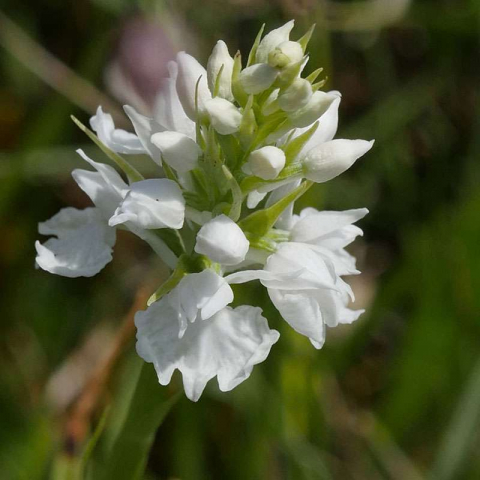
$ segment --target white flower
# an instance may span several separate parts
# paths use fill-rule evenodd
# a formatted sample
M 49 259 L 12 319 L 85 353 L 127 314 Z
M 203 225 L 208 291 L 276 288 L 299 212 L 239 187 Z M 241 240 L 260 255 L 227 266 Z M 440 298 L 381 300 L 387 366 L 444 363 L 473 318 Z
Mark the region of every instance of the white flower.
M 270 52 L 274 50 L 278 46 L 284 42 L 288 41 L 290 33 L 294 26 L 294 21 L 292 20 L 282 26 L 269 32 L 261 41 L 258 47 L 256 54 L 256 63 L 267 63 Z
M 145 150 L 137 135 L 126 131 L 122 129 L 116 129 L 114 123 L 112 116 L 108 113 L 104 113 L 101 106 L 99 106 L 95 116 L 91 117 L 90 122 L 91 127 L 97 134 L 99 140 L 109 148 L 115 152 L 125 154 L 140 154 L 145 153 Z
M 244 260 L 249 248 L 249 243 L 242 230 L 235 222 L 225 215 L 221 215 L 214 218 L 201 227 L 197 235 L 195 248 L 195 252 L 206 255 L 215 262 L 225 265 L 236 265 Z
M 127 194 L 109 221 L 109 226 L 115 226 L 120 224 L 129 222 L 139 228 L 146 229 L 152 229 L 165 228 L 180 229 L 183 225 L 185 213 L 185 201 L 179 187 L 174 181 L 167 179 L 150 179 L 132 183 Z
M 287 112 L 292 112 L 302 108 L 307 105 L 312 95 L 312 87 L 310 82 L 301 78 L 297 78 L 292 83 L 278 98 L 278 103 L 281 109 Z
M 186 275 L 172 291 L 167 296 L 168 303 L 174 308 L 179 322 L 179 339 L 183 336 L 186 329 L 189 323 L 193 323 L 196 319 L 205 320 L 213 316 L 233 301 L 233 291 L 226 281 L 219 275 L 212 270 L 207 269 L 201 272 Z
M 213 127 L 220 135 L 228 135 L 237 132 L 240 126 L 242 119 L 242 115 L 238 109 L 230 101 L 217 97 L 209 100 L 205 103 L 205 108 L 210 118 Z
M 219 82 L 218 96 L 232 102 L 234 99 L 231 86 L 234 61 L 230 54 L 229 54 L 227 45 L 220 39 L 215 46 L 208 60 L 207 67 L 207 72 L 208 84 L 211 92 L 214 92 L 215 86 L 219 72 L 222 68 L 222 72 L 218 84 Z
M 275 179 L 285 166 L 286 159 L 285 154 L 281 149 L 273 146 L 266 146 L 254 151 L 249 155 L 245 171 L 265 180 Z
M 298 42 L 290 41 L 286 41 L 281 43 L 273 50 L 269 53 L 268 58 L 268 64 L 273 67 L 283 68 L 292 63 L 298 63 L 303 57 L 303 50 L 301 46 Z
M 199 156 L 201 155 L 202 151 L 195 141 L 190 138 L 186 135 L 178 132 L 168 131 L 157 133 L 151 136 L 151 141 L 160 151 L 163 158 L 169 165 L 180 173 L 184 173 L 194 169 L 197 165 Z
M 196 59 L 184 52 L 180 52 L 177 56 L 178 71 L 177 82 L 177 92 L 184 109 L 186 113 L 192 120 L 196 120 L 196 111 L 195 102 L 196 90 L 198 93 L 198 112 L 203 114 L 206 101 L 213 97 L 208 87 L 207 76 L 207 72 Z
M 308 207 L 292 219 L 291 241 L 280 245 L 275 253 L 268 257 L 264 270 L 241 271 L 230 275 L 225 278 L 228 283 L 241 283 L 255 279 L 259 279 L 263 285 L 267 287 L 270 298 L 285 320 L 298 332 L 308 337 L 315 348 L 321 348 L 325 339 L 325 326 L 333 327 L 343 323 L 352 323 L 362 314 L 364 310 L 350 310 L 347 306 L 350 299 L 354 299 L 352 290 L 339 276 L 359 273 L 355 267 L 355 259 L 343 249 L 363 232 L 351 223 L 363 218 L 368 212 L 367 208 L 340 212 L 319 212 Z
M 302 160 L 304 171 L 304 176 L 308 179 L 315 182 L 322 183 L 331 180 L 351 167 L 355 161 L 369 151 L 373 145 L 374 141 L 356 140 L 349 140 L 337 139 L 322 144 L 309 150 Z
M 262 92 L 271 86 L 275 80 L 278 74 L 277 70 L 267 64 L 262 63 L 256 64 L 246 68 L 240 73 L 239 80 L 245 92 L 249 94 L 257 94 Z
M 96 275 L 112 258 L 112 248 L 116 240 L 115 229 L 108 227 L 99 210 L 95 208 L 87 208 L 83 210 L 78 210 L 74 208 L 64 208 L 46 222 L 39 223 L 39 233 L 45 235 L 53 235 L 58 238 L 51 238 L 42 245 L 37 241 L 35 245 L 37 252 L 36 263 L 43 269 L 51 273 L 73 278 L 82 276 L 89 277 Z
M 227 307 L 205 320 L 198 319 L 186 329 L 183 337 L 179 337 L 179 326 L 175 309 L 169 303 L 166 297 L 153 304 L 145 311 L 138 312 L 135 317 L 135 323 L 137 327 L 137 352 L 146 361 L 154 364 L 160 384 L 166 385 L 170 382 L 173 372 L 177 369 L 182 373 L 185 392 L 190 401 L 198 401 L 208 381 L 217 376 L 220 391 L 230 391 L 249 377 L 255 365 L 261 363 L 268 356 L 271 346 L 279 339 L 279 332 L 269 329 L 266 319 L 262 316 L 259 308 L 243 306 L 234 309 Z

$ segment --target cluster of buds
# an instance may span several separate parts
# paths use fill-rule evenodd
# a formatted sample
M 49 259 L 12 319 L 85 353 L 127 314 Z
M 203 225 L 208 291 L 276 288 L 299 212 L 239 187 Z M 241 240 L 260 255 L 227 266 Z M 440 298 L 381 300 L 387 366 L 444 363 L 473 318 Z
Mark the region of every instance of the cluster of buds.
M 95 133 L 76 122 L 122 171 L 88 158 L 81 149 L 78 153 L 94 170 L 75 170 L 72 175 L 77 184 L 90 198 L 95 206 L 81 210 L 66 208 L 38 227 L 41 234 L 53 236 L 44 243 L 36 242 L 38 266 L 52 273 L 72 277 L 96 275 L 111 259 L 117 229 L 125 229 L 145 240 L 172 270 L 171 276 L 150 298 L 147 309 L 136 314 L 137 351 L 143 359 L 154 364 L 160 384 L 168 384 L 176 368 L 182 373 L 186 395 L 196 402 L 210 379 L 217 376 L 220 389 L 227 392 L 249 377 L 254 366 L 265 359 L 280 333 L 270 328 L 260 308 L 248 305 L 230 308 L 234 295 L 230 285 L 257 280 L 268 290 L 269 297 L 282 316 L 297 332 L 308 337 L 315 348 L 323 347 L 326 328 L 355 321 L 363 311 L 347 308 L 354 295 L 342 276 L 356 274 L 355 260 L 344 248 L 363 232 L 353 224 L 368 212 L 364 209 L 335 212 L 306 208 L 298 215 L 293 214 L 293 203 L 315 183 L 326 182 L 341 174 L 372 147 L 373 141 L 333 139 L 337 129 L 340 93 L 321 91 L 324 81 L 317 81 L 321 68 L 302 79 L 302 72 L 309 58 L 306 52 L 311 30 L 296 42 L 289 39 L 294 23 L 290 22 L 262 37 L 261 30 L 243 68 L 239 52 L 232 58 L 224 41 L 218 41 L 209 59 L 206 71 L 192 56 L 182 52 L 169 65 L 169 73 L 156 100 L 153 118 L 143 116 L 130 106 L 124 107 L 136 133 L 116 129 L 111 116 L 99 107 L 90 124 Z M 158 177 L 146 179 L 126 157 L 130 154 L 147 154 L 157 165 Z

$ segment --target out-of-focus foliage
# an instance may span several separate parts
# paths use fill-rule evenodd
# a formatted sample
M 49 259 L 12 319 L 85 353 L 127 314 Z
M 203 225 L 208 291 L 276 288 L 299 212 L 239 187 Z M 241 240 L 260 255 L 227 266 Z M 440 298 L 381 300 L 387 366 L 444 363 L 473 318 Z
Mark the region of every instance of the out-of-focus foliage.
M 130 479 L 136 462 L 145 462 L 143 447 L 121 432 L 150 436 L 156 425 L 129 423 L 132 409 L 150 409 L 160 423 L 169 389 L 151 384 L 143 390 L 135 389 L 139 375 L 150 375 L 133 353 L 131 334 L 122 321 L 143 285 L 158 285 L 166 272 L 133 237 L 121 236 L 114 262 L 94 279 L 59 278 L 34 269 L 34 245 L 37 224 L 65 205 L 87 206 L 86 197 L 75 187 L 68 173 L 81 164 L 73 152 L 88 142 L 69 120 L 70 113 L 86 121 L 89 107 L 107 99 L 118 110 L 122 102 L 131 101 L 147 108 L 167 61 L 178 49 L 187 49 L 205 63 L 214 42 L 221 38 L 246 53 L 263 21 L 271 28 L 293 17 L 299 33 L 316 21 L 317 28 L 310 45 L 311 64 L 324 66 L 329 88 L 342 91 L 340 138 L 376 138 L 375 149 L 346 175 L 311 191 L 302 203 L 336 210 L 366 206 L 372 213 L 361 223 L 366 235 L 355 247 L 363 274 L 352 283 L 359 302 L 368 311 L 354 326 L 330 332 L 323 350 L 317 351 L 283 324 L 261 289 L 252 284 L 237 290 L 237 302 L 253 298 L 282 335 L 267 361 L 255 369 L 251 378 L 229 394 L 220 394 L 214 384 L 198 404 L 179 399 L 158 430 L 148 461 L 146 479 L 472 479 L 479 479 L 480 383 L 480 121 L 480 0 L 359 0 L 355 2 L 326 0 L 254 0 L 158 1 L 94 0 L 82 2 L 4 0 L 0 8 L 0 208 L 2 224 L 0 239 L 0 466 L 2 479 L 67 479 L 83 469 L 85 478 L 98 479 L 113 471 L 116 479 Z M 73 78 L 33 51 L 3 15 L 14 21 L 33 40 L 70 68 Z M 104 364 L 118 344 L 121 339 L 114 367 Z M 89 411 L 83 392 L 93 392 L 94 407 Z M 121 458 L 128 467 L 109 465 L 106 458 Z M 95 159 L 105 158 L 87 145 Z

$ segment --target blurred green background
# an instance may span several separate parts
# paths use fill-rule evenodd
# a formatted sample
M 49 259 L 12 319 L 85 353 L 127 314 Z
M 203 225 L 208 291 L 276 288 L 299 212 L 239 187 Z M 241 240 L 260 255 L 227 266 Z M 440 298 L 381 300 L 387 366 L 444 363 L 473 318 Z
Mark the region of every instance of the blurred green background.
M 0 285 L 0 479 L 244 479 L 449 480 L 480 479 L 480 111 L 480 1 L 476 0 L 203 0 L 139 0 L 2 0 L 0 7 Z M 375 148 L 342 177 L 312 190 L 302 203 L 330 209 L 369 207 L 371 213 L 360 223 L 366 235 L 353 246 L 363 275 L 352 280 L 358 306 L 368 310 L 355 325 L 328 331 L 326 346 L 319 352 L 281 321 L 260 285 L 252 284 L 237 290 L 236 300 L 262 306 L 271 326 L 283 334 L 266 361 L 255 368 L 251 378 L 229 393 L 220 394 L 213 380 L 197 405 L 181 397 L 165 418 L 154 439 L 145 476 L 134 476 L 121 466 L 131 449 L 108 456 L 119 433 L 155 430 L 148 422 L 132 422 L 127 412 L 154 410 L 158 423 L 163 416 L 165 400 L 176 389 L 154 385 L 140 392 L 136 386 L 139 375 L 152 375 L 134 354 L 129 310 L 155 288 L 167 272 L 138 240 L 125 234 L 117 241 L 115 261 L 93 279 L 59 278 L 34 268 L 36 225 L 67 205 L 83 208 L 89 202 L 72 181 L 70 171 L 81 164 L 74 149 L 84 147 L 97 159 L 105 161 L 68 118 L 72 113 L 86 123 L 98 103 L 115 115 L 118 125 L 125 125 L 120 106 L 128 102 L 148 112 L 168 62 L 179 49 L 194 54 L 204 65 L 216 40 L 224 38 L 233 54 L 238 48 L 246 55 L 262 23 L 273 29 L 291 18 L 296 18 L 295 39 L 313 23 L 318 24 L 310 45 L 309 71 L 323 65 L 329 88 L 343 92 L 338 138 L 376 138 Z M 105 477 L 96 474 L 109 463 Z M 71 466 L 82 464 L 83 476 Z

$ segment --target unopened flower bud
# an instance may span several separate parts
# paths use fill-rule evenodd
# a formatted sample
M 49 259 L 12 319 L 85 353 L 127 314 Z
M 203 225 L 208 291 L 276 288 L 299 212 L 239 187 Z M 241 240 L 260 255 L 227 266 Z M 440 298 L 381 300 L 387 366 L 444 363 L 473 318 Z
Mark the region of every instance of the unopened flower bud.
M 298 78 L 278 97 L 278 102 L 281 109 L 287 112 L 294 112 L 306 106 L 312 96 L 312 88 L 310 82 L 302 78 Z
M 372 148 L 374 141 L 337 139 L 322 144 L 310 150 L 302 160 L 304 172 L 304 176 L 308 179 L 317 183 L 322 183 L 330 180 L 341 174 L 352 166 L 358 158 L 362 156 Z
M 321 91 L 316 91 L 310 98 L 308 102 L 304 107 L 297 111 L 292 112 L 289 117 L 293 127 L 300 128 L 306 127 L 312 124 L 326 112 L 334 100 L 340 96 L 339 92 L 334 91 L 326 93 Z
M 273 50 L 269 53 L 268 58 L 268 64 L 273 67 L 278 68 L 283 68 L 290 64 L 299 62 L 303 57 L 303 50 L 301 46 L 298 42 L 290 41 L 285 41 L 279 45 Z
M 226 265 L 236 265 L 244 260 L 249 248 L 249 243 L 242 230 L 235 222 L 225 215 L 219 215 L 202 226 L 197 235 L 195 248 L 195 252 L 208 256 L 212 261 Z
M 247 94 L 258 94 L 270 87 L 276 79 L 277 74 L 277 70 L 267 64 L 262 63 L 260 64 L 256 64 L 246 68 L 240 73 L 239 80 L 242 87 Z
M 271 180 L 277 177 L 280 172 L 284 168 L 286 159 L 285 154 L 281 149 L 273 146 L 266 146 L 254 151 L 249 155 L 247 164 L 253 175 L 254 175 L 265 180 Z
M 211 92 L 214 93 L 217 78 L 223 66 L 223 69 L 218 80 L 219 87 L 218 92 L 218 96 L 226 99 L 230 101 L 234 101 L 231 85 L 234 60 L 229 54 L 227 45 L 222 40 L 218 41 L 209 58 L 207 66 L 207 70 L 208 84 Z
M 200 147 L 192 139 L 186 135 L 178 132 L 168 131 L 157 133 L 151 136 L 151 141 L 161 152 L 164 161 L 165 161 L 179 173 L 184 173 L 196 168 L 201 151 Z
M 238 109 L 230 102 L 222 98 L 217 97 L 206 102 L 205 107 L 211 121 L 213 127 L 220 135 L 228 135 L 237 132 L 240 126 L 242 119 L 242 115 Z
M 269 53 L 276 48 L 280 44 L 289 40 L 289 35 L 294 25 L 294 21 L 292 20 L 282 26 L 276 29 L 269 32 L 261 41 L 258 47 L 256 54 L 256 62 L 261 63 L 267 63 L 268 59 Z

